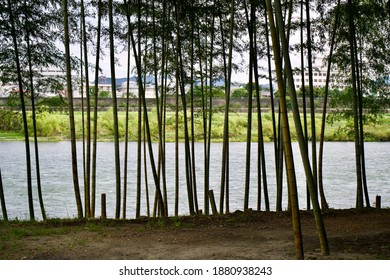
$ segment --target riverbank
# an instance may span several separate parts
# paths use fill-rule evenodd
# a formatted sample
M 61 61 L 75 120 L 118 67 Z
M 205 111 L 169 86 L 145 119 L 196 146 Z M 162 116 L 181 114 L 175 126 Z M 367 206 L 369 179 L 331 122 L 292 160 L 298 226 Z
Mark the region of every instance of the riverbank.
M 293 236 L 290 212 L 262 212 L 250 211 L 217 216 L 174 217 L 165 219 L 157 218 L 143 218 L 135 220 L 52 220 L 45 222 L 0 222 L 0 259 L 54 259 L 58 260 L 71 259 L 197 259 L 205 260 L 212 259 L 295 259 Z M 321 256 L 312 212 L 302 211 L 301 218 L 305 259 L 344 259 L 353 260 L 390 259 L 390 209 L 349 209 L 347 210 L 329 210 L 323 213 L 331 252 L 330 256 Z
M 69 121 L 69 117 L 67 113 L 55 112 L 44 112 L 38 116 L 37 123 L 38 141 L 43 142 L 70 140 Z M 328 120 L 325 131 L 325 141 L 354 141 L 353 123 L 347 120 L 337 119 Z M 21 116 L 10 111 L 6 111 L 13 115 L 3 117 L 0 126 L 0 141 L 24 141 L 24 136 L 22 130 Z M 390 114 L 385 114 L 374 123 L 364 125 L 365 141 L 376 142 L 390 141 Z M 245 142 L 247 139 L 247 113 L 233 112 L 229 117 L 229 140 L 232 142 Z M 97 137 L 98 141 L 113 141 L 113 134 L 114 130 L 112 109 L 105 111 L 99 112 L 98 121 Z M 223 138 L 224 124 L 224 114 L 221 112 L 215 112 L 212 117 L 211 138 L 213 142 L 222 142 Z M 176 134 L 176 117 L 174 112 L 167 112 L 164 132 L 165 142 L 174 142 Z M 262 113 L 262 128 L 263 138 L 265 142 L 273 141 L 272 117 L 271 113 Z M 129 141 L 138 141 L 138 112 L 129 112 Z M 194 140 L 197 142 L 202 142 L 204 138 L 203 121 L 201 113 L 197 112 L 194 119 Z M 148 113 L 152 141 L 158 142 L 158 130 L 157 111 L 152 111 Z M 82 140 L 83 130 L 82 124 L 83 117 L 81 112 L 76 112 L 75 116 L 76 136 L 78 140 Z M 121 142 L 125 140 L 125 112 L 118 112 L 119 126 L 119 134 Z M 252 121 L 252 142 L 258 142 L 258 121 L 257 114 L 253 112 Z M 184 141 L 185 134 L 184 129 L 183 114 L 179 113 L 179 141 Z M 317 140 L 320 136 L 320 129 L 322 118 L 321 114 L 316 114 Z M 291 133 L 291 137 L 293 141 L 297 141 L 292 115 L 290 115 Z M 29 119 L 29 127 L 30 137 L 32 134 L 32 125 L 30 117 Z M 308 131 L 311 131 L 310 124 L 310 120 L 308 120 Z

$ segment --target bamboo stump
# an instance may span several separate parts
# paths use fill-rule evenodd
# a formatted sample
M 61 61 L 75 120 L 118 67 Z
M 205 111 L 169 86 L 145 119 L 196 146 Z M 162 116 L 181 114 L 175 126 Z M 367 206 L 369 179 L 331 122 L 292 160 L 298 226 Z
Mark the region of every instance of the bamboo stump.
M 104 193 L 102 194 L 101 195 L 101 219 L 107 219 L 106 208 L 106 194 Z
M 381 208 L 381 196 L 377 195 L 376 198 L 376 208 L 379 209 Z
M 213 214 L 214 215 L 218 215 L 218 211 L 217 209 L 214 195 L 213 190 L 210 190 L 209 192 L 210 202 Z

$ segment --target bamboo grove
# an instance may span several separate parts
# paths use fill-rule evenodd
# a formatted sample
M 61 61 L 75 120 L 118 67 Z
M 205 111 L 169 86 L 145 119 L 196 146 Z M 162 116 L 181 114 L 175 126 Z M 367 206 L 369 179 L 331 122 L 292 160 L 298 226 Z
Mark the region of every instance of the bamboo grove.
M 353 117 L 356 160 L 356 208 L 370 207 L 364 160 L 364 135 L 363 126 L 367 112 L 376 106 L 367 107 L 369 97 L 375 96 L 375 104 L 385 104 L 390 62 L 389 37 L 390 1 L 381 0 L 316 1 L 278 0 L 179 0 L 96 0 L 90 1 L 78 0 L 1 0 L 0 13 L 0 76 L 2 83 L 18 83 L 25 134 L 28 198 L 31 220 L 35 219 L 32 195 L 32 169 L 29 136 L 33 134 L 40 206 L 43 220 L 46 216 L 40 181 L 38 141 L 34 125 L 33 132 L 28 132 L 26 111 L 24 100 L 30 97 L 32 104 L 32 117 L 35 124 L 34 100 L 38 97 L 36 88 L 43 86 L 65 88 L 68 103 L 73 182 L 78 217 L 97 217 L 96 204 L 99 184 L 96 180 L 97 150 L 97 118 L 99 102 L 98 80 L 103 58 L 109 60 L 112 85 L 112 103 L 115 168 L 115 218 L 140 217 L 142 207 L 147 207 L 147 215 L 164 217 L 178 214 L 179 200 L 187 199 L 189 215 L 225 213 L 230 211 L 230 178 L 231 174 L 229 146 L 232 74 L 237 71 L 248 73 L 248 103 L 246 163 L 243 210 L 248 210 L 250 188 L 257 188 L 257 210 L 282 211 L 282 192 L 288 191 L 288 209 L 292 215 L 297 258 L 303 258 L 297 187 L 288 114 L 292 115 L 307 183 L 307 208 L 313 211 L 323 255 L 329 254 L 325 227 L 320 210 L 328 208 L 322 178 L 323 147 L 331 69 L 339 68 L 339 80 L 347 84 L 348 109 L 339 113 Z M 224 116 L 222 153 L 220 174 L 210 174 L 210 161 L 214 107 L 213 103 L 217 90 L 216 83 L 223 80 Z M 275 166 L 268 165 L 265 157 L 262 120 L 260 79 L 269 80 L 271 96 Z M 126 54 L 126 61 L 118 61 L 127 68 L 127 93 L 125 141 L 120 143 L 118 125 L 118 106 L 115 80 L 119 53 Z M 313 57 L 322 53 L 328 72 L 323 98 L 322 124 L 320 128 L 315 127 L 315 108 L 313 78 Z M 137 151 L 128 149 L 129 77 L 135 74 L 138 82 L 138 105 Z M 74 115 L 73 92 L 76 87 L 81 87 L 83 106 L 83 166 L 78 166 Z M 176 126 L 175 143 L 176 156 L 174 162 L 166 162 L 166 126 L 168 110 L 174 110 Z M 276 209 L 270 209 L 267 172 L 270 168 L 275 169 L 277 192 Z M 203 159 L 195 160 L 195 126 L 200 120 L 202 128 Z M 57 67 L 66 72 L 66 77 L 45 80 L 38 71 L 46 67 Z M 167 192 L 166 172 L 167 165 L 175 165 L 175 193 Z M 155 105 L 148 105 L 145 92 L 147 77 L 153 77 Z M 257 162 L 251 160 L 252 151 L 253 117 L 257 118 Z M 125 213 L 128 192 L 136 192 L 136 213 Z M 137 153 L 136 174 L 128 174 L 128 153 Z M 156 112 L 158 127 L 157 132 L 150 129 L 150 108 Z M 179 141 L 184 143 L 184 171 L 179 170 Z M 251 164 L 257 167 L 257 186 L 250 185 Z M 186 176 L 186 195 L 179 193 L 179 176 Z M 301 91 L 297 92 L 293 76 L 296 72 L 302 75 Z M 219 176 L 220 182 L 219 189 L 212 189 L 209 176 Z M 299 69 L 293 68 L 291 60 L 294 54 L 301 58 Z M 152 169 L 151 178 L 141 178 L 146 164 Z M 144 206 L 143 197 L 154 193 L 155 200 L 152 208 L 148 199 Z M 137 176 L 136 187 L 128 184 L 128 176 Z M 200 164 L 204 167 L 203 177 L 199 177 L 195 171 Z M 167 202 L 172 195 L 176 199 L 173 208 Z M 121 161 L 120 145 L 124 145 L 124 155 Z M 174 98 L 174 105 L 167 103 L 168 98 Z M 214 202 L 214 193 L 218 193 L 219 201 Z M 287 178 L 287 186 L 283 186 L 284 173 Z M 316 137 L 318 128 L 321 132 L 320 139 Z M 79 56 L 71 55 L 79 48 Z M 4 194 L 1 207 L 5 211 Z M 198 196 L 200 186 L 204 197 Z M 298 94 L 304 99 L 298 103 Z M 144 179 L 148 181 L 142 189 Z

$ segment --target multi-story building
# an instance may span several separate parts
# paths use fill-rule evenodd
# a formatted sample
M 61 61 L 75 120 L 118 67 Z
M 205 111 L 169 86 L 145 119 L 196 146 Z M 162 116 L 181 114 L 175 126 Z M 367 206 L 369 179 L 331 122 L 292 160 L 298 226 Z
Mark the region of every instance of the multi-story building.
M 34 78 L 35 89 L 35 93 L 39 94 L 41 96 L 54 96 L 60 94 L 65 95 L 64 87 L 65 89 L 65 79 L 66 75 L 64 71 L 58 68 L 42 68 L 40 69 L 35 69 L 36 72 L 39 73 L 39 78 Z M 11 93 L 15 92 L 19 92 L 19 87 L 17 83 L 12 83 L 2 84 L 0 81 L 0 97 L 8 97 Z M 46 80 L 46 83 L 42 82 Z
M 327 66 L 322 57 L 320 57 L 313 60 L 313 86 L 321 88 L 321 87 L 325 87 L 326 83 L 327 75 Z M 330 82 L 329 87 L 335 89 L 341 89 L 345 88 L 346 84 L 341 77 L 340 73 L 337 69 L 333 68 L 330 72 Z M 295 88 L 299 90 L 302 86 L 302 75 L 300 69 L 293 76 L 294 80 Z M 304 81 L 305 86 L 309 86 L 309 72 L 306 66 L 304 76 L 305 76 Z
M 109 78 L 104 76 L 100 76 L 98 80 L 98 86 L 99 92 L 108 92 L 111 97 L 112 94 L 112 89 L 111 78 Z M 127 84 L 126 78 L 120 78 L 116 79 L 116 93 L 117 97 L 124 97 L 126 96 Z M 138 95 L 138 83 L 131 78 L 129 81 L 129 92 L 131 97 L 137 97 Z M 155 88 L 153 84 L 151 84 L 147 83 L 144 89 L 145 89 L 145 97 L 148 98 L 154 98 L 155 96 Z M 90 86 L 90 87 L 94 87 L 96 83 L 92 82 L 91 81 Z M 83 91 L 84 89 L 85 91 L 85 85 L 84 87 Z

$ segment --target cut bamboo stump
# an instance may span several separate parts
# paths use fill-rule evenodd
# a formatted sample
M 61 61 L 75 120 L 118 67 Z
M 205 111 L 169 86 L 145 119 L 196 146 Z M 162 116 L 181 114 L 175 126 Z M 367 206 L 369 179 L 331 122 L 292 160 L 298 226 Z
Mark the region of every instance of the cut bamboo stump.
M 377 195 L 376 198 L 376 208 L 379 209 L 381 208 L 381 196 Z
M 213 190 L 209 190 L 209 194 L 210 202 L 213 214 L 214 215 L 218 215 L 218 211 L 216 206 L 215 199 L 214 195 Z
M 102 194 L 101 195 L 101 219 L 107 219 L 106 208 L 106 194 L 104 193 Z

